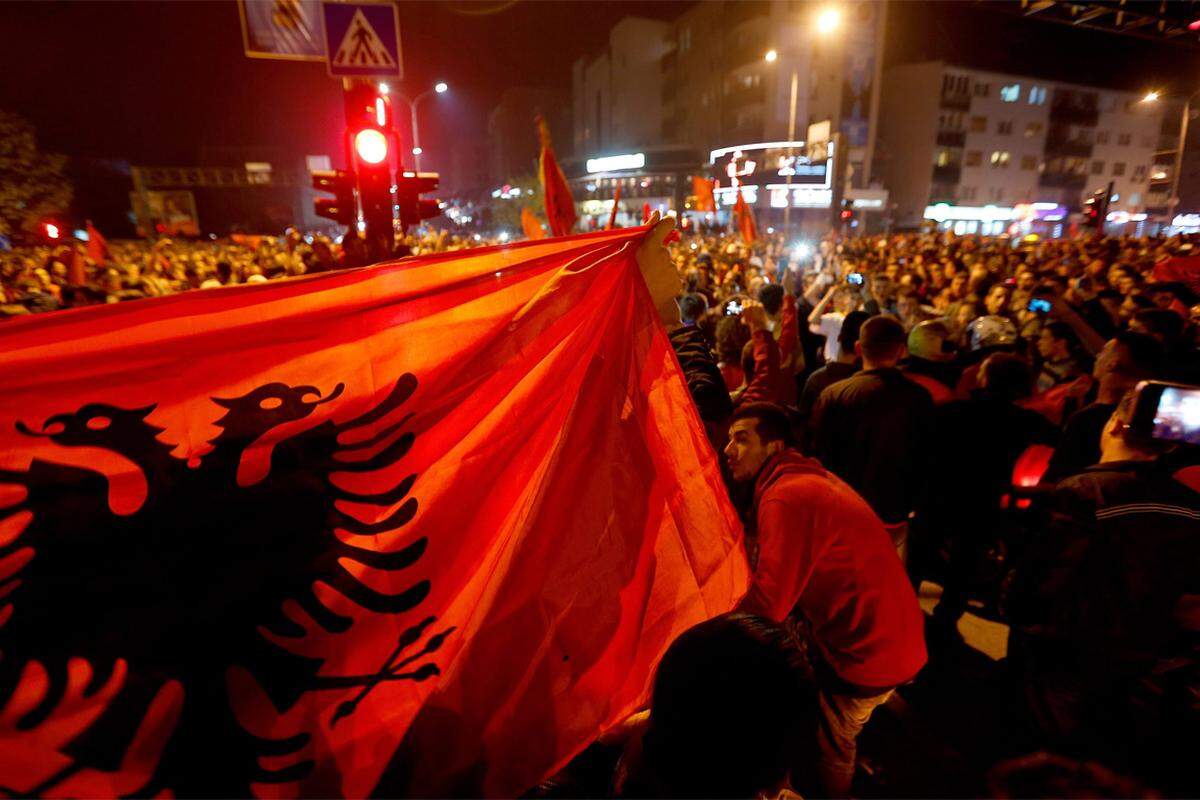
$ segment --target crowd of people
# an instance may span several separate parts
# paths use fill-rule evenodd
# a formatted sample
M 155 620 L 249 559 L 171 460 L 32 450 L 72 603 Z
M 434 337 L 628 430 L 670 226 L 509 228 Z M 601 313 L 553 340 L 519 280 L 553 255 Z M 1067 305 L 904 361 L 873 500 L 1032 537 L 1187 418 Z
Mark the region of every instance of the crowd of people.
M 669 251 L 679 285 L 676 309 L 659 306 L 702 420 L 724 463 L 731 496 L 743 511 L 754 584 L 735 615 L 684 636 L 697 663 L 681 678 L 671 652 L 663 663 L 642 737 L 670 728 L 660 767 L 651 766 L 649 740 L 636 751 L 638 769 L 654 775 L 656 793 L 683 796 L 703 785 L 739 784 L 736 796 L 776 795 L 782 785 L 820 796 L 846 796 L 852 791 L 858 736 L 878 708 L 944 654 L 963 646 L 959 622 L 969 607 L 1009 626 L 1003 688 L 1019 735 L 996 749 L 996 760 L 1037 751 L 1038 758 L 996 768 L 997 793 L 1196 793 L 1187 754 L 1200 733 L 1200 425 L 1195 408 L 1164 437 L 1151 430 L 1155 381 L 1200 385 L 1200 272 L 1189 240 L 1095 237 L 1060 240 L 961 237 L 948 232 L 822 240 L 814 246 L 793 246 L 778 237 L 749 244 L 724 236 L 685 233 Z M 740 680 L 719 649 L 740 647 L 781 701 L 778 705 L 747 688 L 729 689 L 742 711 L 727 710 L 713 687 Z M 743 754 L 748 729 L 775 731 L 755 755 L 721 759 L 712 742 Z M 943 589 L 930 617 L 922 614 L 916 593 L 926 581 Z M 715 713 L 681 713 L 682 680 L 692 702 Z M 684 744 L 695 758 L 684 776 L 673 761 Z M 644 255 L 652 293 L 663 279 Z M 769 641 L 772 657 L 752 655 Z M 937 777 L 924 790 L 937 794 Z
M 189 290 L 250 283 L 366 265 L 368 260 L 363 239 L 350 235 L 333 238 L 322 234 L 303 234 L 291 228 L 281 237 L 237 235 L 225 239 L 205 240 L 174 239 L 105 241 L 96 234 L 96 240 L 51 246 L 20 247 L 0 252 L 0 319 L 48 311 L 167 295 Z M 425 229 L 397 241 L 397 255 L 417 255 L 462 249 L 486 243 L 482 238 L 453 235 L 448 232 Z
M 999 794 L 1035 792 L 1036 781 L 1061 782 L 1059 792 L 1195 794 L 1187 754 L 1200 733 L 1200 436 L 1154 436 L 1145 427 L 1146 380 L 1200 385 L 1200 262 L 1189 239 L 1087 237 L 1042 241 L 934 233 L 825 238 L 803 246 L 774 235 L 749 244 L 725 233 L 691 231 L 674 238 L 667 220 L 656 224 L 638 258 L 745 527 L 752 586 L 737 610 L 691 629 L 673 644 L 657 669 L 650 707 L 605 737 L 534 793 L 546 796 L 848 796 L 854 791 L 859 736 L 879 709 L 962 641 L 959 623 L 969 607 L 1009 626 L 1004 686 L 1023 735 L 996 753 L 996 760 L 1037 751 L 1039 760 L 998 767 Z M 362 241 L 289 233 L 281 238 L 113 244 L 0 252 L 0 313 L 14 315 L 318 272 L 363 264 Z M 428 232 L 403 243 L 414 255 L 491 243 Z M 930 616 L 920 606 L 922 587 L 942 588 Z

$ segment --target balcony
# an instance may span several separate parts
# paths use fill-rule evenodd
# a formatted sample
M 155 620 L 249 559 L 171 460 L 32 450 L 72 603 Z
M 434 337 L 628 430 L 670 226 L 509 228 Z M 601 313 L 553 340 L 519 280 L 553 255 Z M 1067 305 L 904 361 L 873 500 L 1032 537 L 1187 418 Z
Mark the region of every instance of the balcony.
M 961 179 L 961 165 L 957 164 L 950 164 L 943 166 L 934 165 L 932 173 L 932 179 L 935 184 L 958 184 Z
M 1089 177 L 1083 173 L 1061 172 L 1043 172 L 1039 177 L 1039 186 L 1049 188 L 1069 189 L 1076 191 L 1082 191 Z
M 1049 118 L 1052 123 L 1090 127 L 1095 127 L 1098 123 L 1098 100 L 1095 94 L 1055 89 L 1049 113 Z
M 1093 143 L 1087 140 L 1054 138 L 1048 137 L 1045 144 L 1045 153 L 1048 158 L 1060 156 L 1068 157 L 1091 158 L 1093 151 Z
M 941 95 L 941 99 L 940 103 L 942 108 L 963 111 L 970 111 L 971 97 L 970 92 L 943 91 Z
M 936 142 L 938 146 L 956 148 L 960 148 L 964 147 L 966 134 L 964 131 L 944 130 L 937 133 Z

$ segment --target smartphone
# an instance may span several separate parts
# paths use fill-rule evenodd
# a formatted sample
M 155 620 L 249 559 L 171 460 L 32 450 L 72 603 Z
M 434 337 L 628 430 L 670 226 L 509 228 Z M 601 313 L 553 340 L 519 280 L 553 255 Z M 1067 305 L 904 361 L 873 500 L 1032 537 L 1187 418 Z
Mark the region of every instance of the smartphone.
M 1050 312 L 1052 305 L 1050 301 L 1042 298 L 1035 297 L 1031 298 L 1027 306 L 1027 310 L 1039 314 L 1046 314 Z
M 864 281 L 864 277 L 862 273 L 856 272 L 848 273 L 847 280 L 848 283 L 854 285 L 861 286 Z
M 1136 389 L 1137 397 L 1130 426 L 1134 433 L 1148 438 L 1194 445 L 1200 445 L 1200 386 L 1195 386 L 1154 381 L 1141 382 Z
M 725 307 L 725 316 L 731 316 L 740 315 L 743 310 L 743 305 L 737 300 L 730 300 Z

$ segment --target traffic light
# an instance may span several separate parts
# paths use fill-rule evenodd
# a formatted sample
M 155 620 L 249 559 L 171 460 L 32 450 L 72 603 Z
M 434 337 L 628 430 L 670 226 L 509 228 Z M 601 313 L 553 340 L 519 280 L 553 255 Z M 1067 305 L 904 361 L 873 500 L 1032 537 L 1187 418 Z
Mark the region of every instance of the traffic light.
M 853 201 L 850 199 L 842 199 L 840 217 L 843 223 L 849 223 L 854 219 Z
M 432 191 L 438 187 L 440 178 L 439 174 L 434 172 L 405 172 L 397 179 L 397 201 L 402 228 L 419 225 L 422 220 L 438 216 L 441 212 L 438 201 L 434 199 L 423 199 L 419 195 Z
M 347 147 L 356 178 L 359 203 L 369 258 L 373 261 L 391 257 L 394 247 L 394 234 L 393 162 L 398 152 L 398 140 L 393 127 L 391 101 L 389 95 L 373 82 L 358 82 L 345 91 L 345 106 L 347 118 Z
M 311 172 L 312 187 L 319 191 L 332 193 L 334 197 L 330 198 L 320 197 L 314 199 L 314 210 L 317 215 L 334 221 L 342 225 L 350 226 L 355 222 L 357 215 L 354 194 L 354 174 L 341 170 L 321 170 Z

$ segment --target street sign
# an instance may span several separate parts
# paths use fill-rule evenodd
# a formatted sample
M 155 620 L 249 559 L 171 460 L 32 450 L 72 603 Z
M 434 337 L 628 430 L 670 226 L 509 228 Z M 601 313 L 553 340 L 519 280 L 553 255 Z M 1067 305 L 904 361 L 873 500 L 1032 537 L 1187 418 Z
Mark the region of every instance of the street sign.
M 252 58 L 325 61 L 325 44 L 322 28 L 321 0 L 240 0 L 238 5 L 241 19 L 245 55 Z
M 390 3 L 354 3 L 324 2 L 323 7 L 328 72 L 333 76 L 360 76 L 403 77 L 398 18 L 395 6 Z

